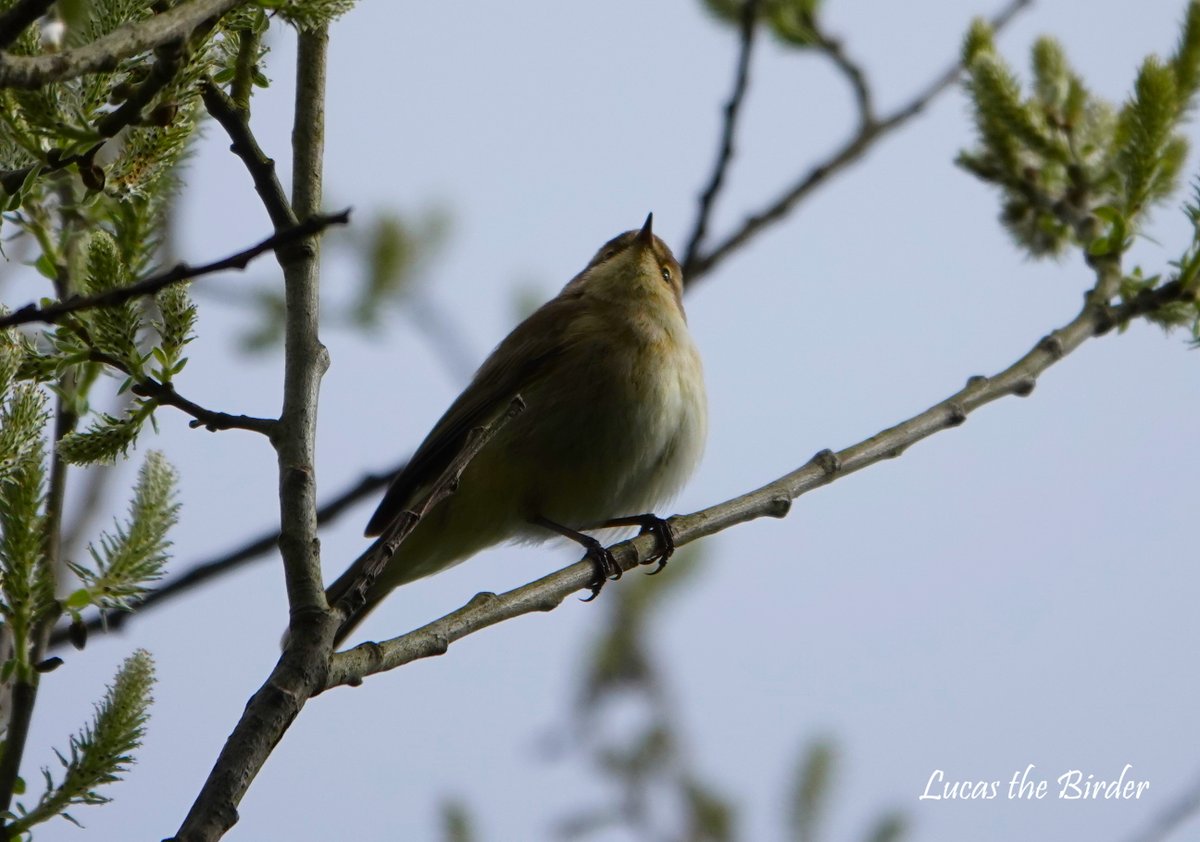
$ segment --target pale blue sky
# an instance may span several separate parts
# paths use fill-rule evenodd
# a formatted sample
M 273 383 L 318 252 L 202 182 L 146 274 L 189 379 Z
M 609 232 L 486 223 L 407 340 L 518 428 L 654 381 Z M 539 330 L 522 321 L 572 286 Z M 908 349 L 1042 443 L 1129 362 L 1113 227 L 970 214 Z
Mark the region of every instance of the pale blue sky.
M 1195 501 L 1198 358 L 1175 336 L 1141 325 L 1086 345 L 1045 375 L 1029 400 L 1006 399 L 903 455 L 798 500 L 788 520 L 750 523 L 706 541 L 708 569 L 662 611 L 655 639 L 700 773 L 739 804 L 740 839 L 777 841 L 795 752 L 815 735 L 831 735 L 843 750 L 827 839 L 857 839 L 880 808 L 900 807 L 913 819 L 912 840 L 1128 839 L 1200 775 L 1197 740 Z M 728 93 L 736 39 L 690 0 L 572 4 L 545 1 L 514 4 L 363 4 L 333 28 L 326 203 L 360 210 L 446 208 L 454 219 L 447 246 L 430 268 L 431 297 L 458 317 L 477 361 L 514 324 L 513 289 L 531 283 L 547 298 L 584 265 L 599 244 L 654 212 L 656 230 L 681 252 L 715 147 L 719 110 Z M 965 99 L 955 91 L 705 280 L 685 302 L 705 364 L 712 413 L 707 458 L 672 510 L 689 511 L 736 495 L 795 467 L 819 449 L 844 447 L 953 393 L 970 375 L 998 371 L 1076 313 L 1090 274 L 1077 258 L 1037 265 L 1018 256 L 995 221 L 996 197 L 951 164 L 970 136 Z M 585 768 L 539 757 L 539 738 L 564 723 L 582 649 L 604 612 L 570 600 L 554 613 L 518 619 L 459 642 L 446 655 L 321 696 L 307 707 L 250 790 L 229 840 L 434 840 L 440 798 L 463 797 L 487 840 L 545 839 L 555 818 L 597 800 Z M 273 664 L 286 611 L 278 562 L 265 561 L 90 646 L 45 680 L 29 757 L 45 763 L 133 646 L 150 648 L 160 666 L 157 699 L 141 761 L 107 808 L 78 811 L 92 839 L 159 839 L 174 832 L 248 697 Z M 325 331 L 334 363 L 323 385 L 318 475 L 326 492 L 405 456 L 460 389 L 421 337 L 403 320 L 383 339 Z M 714 224 L 718 237 L 847 134 L 853 118 L 848 90 L 824 64 L 765 43 L 755 60 L 738 156 Z M 181 472 L 184 510 L 176 536 L 178 566 L 224 550 L 274 517 L 275 464 L 270 448 L 249 433 L 201 433 L 164 409 L 160 434 L 142 445 L 164 448 Z M 1143 55 L 1172 49 L 1185 0 L 1042 2 L 1004 33 L 1001 47 L 1021 69 L 1037 34 L 1057 34 L 1093 90 L 1120 101 Z M 953 58 L 970 16 L 995 6 L 959 0 L 827 0 L 829 26 L 870 71 L 881 109 L 899 103 Z M 187 259 L 214 257 L 263 237 L 269 224 L 223 134 L 211 126 L 189 177 L 178 250 Z M 511 588 L 575 559 L 570 548 L 493 550 L 449 572 L 398 590 L 362 631 L 388 637 L 457 607 L 477 591 Z M 246 360 L 228 349 L 244 319 L 207 303 L 181 392 L 225 411 L 274 414 L 279 404 L 279 355 Z M 1112 778 L 1127 764 L 1152 786 L 1139 802 L 918 802 L 934 768 L 954 779 L 1006 779 L 1030 762 L 1051 779 L 1071 768 Z M 286 168 L 293 40 L 277 36 L 269 70 L 276 84 L 256 104 L 255 127 L 263 147 Z M 324 534 L 326 569 L 333 576 L 360 551 L 369 503 Z M 1165 207 L 1134 254 L 1157 269 L 1187 233 L 1180 213 Z M 329 294 L 350 283 L 347 262 L 326 261 Z M 84 838 L 61 822 L 39 839 Z

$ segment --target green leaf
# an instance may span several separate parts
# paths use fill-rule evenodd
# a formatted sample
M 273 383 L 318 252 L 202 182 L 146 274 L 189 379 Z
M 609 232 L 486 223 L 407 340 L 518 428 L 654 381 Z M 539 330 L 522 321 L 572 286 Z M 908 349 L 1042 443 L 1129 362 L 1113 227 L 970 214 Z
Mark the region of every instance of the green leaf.
M 87 589 L 77 589 L 64 600 L 64 608 L 69 611 L 75 611 L 87 607 L 92 601 L 90 593 Z
M 119 780 L 132 764 L 134 752 L 141 744 L 152 698 L 151 691 L 154 680 L 153 661 L 145 650 L 138 650 L 124 662 L 101 702 L 97 704 L 91 721 L 71 738 L 67 755 L 57 753 L 64 768 L 63 777 L 58 786 L 48 790 L 28 813 L 11 823 L 7 829 L 10 834 L 26 833 L 33 826 L 59 815 L 75 823 L 66 810 L 72 806 L 101 804 L 110 800 L 96 791 L 99 787 Z M 51 781 L 49 769 L 43 773 Z
M 142 466 L 125 523 L 115 522 L 113 531 L 102 534 L 98 546 L 89 545 L 88 549 L 93 563 L 91 567 L 73 563 L 72 569 L 83 583 L 91 601 L 107 609 L 127 610 L 132 602 L 144 593 L 149 584 L 161 577 L 170 544 L 166 534 L 177 521 L 179 505 L 175 498 L 176 474 L 160 451 L 151 451 Z
M 58 275 L 57 267 L 50 255 L 43 253 L 34 261 L 33 266 L 42 276 L 52 281 L 57 279 Z
M 1174 188 L 1180 162 L 1180 146 L 1184 142 L 1171 136 L 1180 112 L 1174 72 L 1152 55 L 1143 62 L 1136 81 L 1134 95 L 1123 108 L 1118 119 L 1114 141 L 1116 152 L 1114 166 L 1123 183 L 1125 216 L 1136 218 L 1150 205 L 1166 197 Z
M 124 456 L 136 440 L 142 424 L 142 418 L 134 414 L 121 419 L 103 413 L 84 432 L 71 432 L 59 440 L 57 448 L 59 454 L 67 463 L 77 465 L 100 464 L 111 464 L 120 456 Z
M 1186 112 L 1194 103 L 1197 91 L 1200 86 L 1200 0 L 1191 0 L 1188 5 L 1186 16 L 1176 51 L 1169 64 L 1174 74 L 1179 101 L 1179 109 Z

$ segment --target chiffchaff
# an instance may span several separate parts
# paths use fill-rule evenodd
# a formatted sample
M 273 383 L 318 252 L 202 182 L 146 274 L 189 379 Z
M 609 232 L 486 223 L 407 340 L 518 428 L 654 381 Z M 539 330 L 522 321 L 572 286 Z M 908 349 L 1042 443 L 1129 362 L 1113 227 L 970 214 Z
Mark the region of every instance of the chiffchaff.
M 394 480 L 368 525 L 366 536 L 381 535 L 436 481 L 463 446 L 471 429 L 492 423 L 519 394 L 527 409 L 502 426 L 466 467 L 455 493 L 430 510 L 393 554 L 338 633 L 339 643 L 393 588 L 447 568 L 489 546 L 506 540 L 541 541 L 557 532 L 585 544 L 599 567 L 594 592 L 612 570 L 598 542 L 576 530 L 621 524 L 659 530 L 665 524 L 652 515 L 639 515 L 670 499 L 690 474 L 701 456 L 706 434 L 706 399 L 700 359 L 687 328 L 683 307 L 681 269 L 667 245 L 651 231 L 652 214 L 641 229 L 627 232 L 609 241 L 562 291 L 515 328 L 491 354 Z M 362 580 L 370 550 L 327 589 L 331 605 Z M 665 555 L 672 549 L 669 531 L 660 532 Z

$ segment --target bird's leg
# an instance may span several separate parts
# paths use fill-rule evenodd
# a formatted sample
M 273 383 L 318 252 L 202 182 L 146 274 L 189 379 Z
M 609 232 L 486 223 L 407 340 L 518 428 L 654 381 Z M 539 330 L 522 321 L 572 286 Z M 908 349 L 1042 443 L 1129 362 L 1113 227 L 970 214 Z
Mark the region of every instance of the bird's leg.
M 676 549 L 674 533 L 668 521 L 652 513 L 648 513 L 617 518 L 599 523 L 595 528 L 602 528 L 626 526 L 640 526 L 639 535 L 650 533 L 658 539 L 660 550 L 645 561 L 646 565 L 657 560 L 658 564 L 654 570 L 648 571 L 648 575 L 655 575 L 664 568 Z
M 610 578 L 616 580 L 620 579 L 623 571 L 613 555 L 600 541 L 593 537 L 540 516 L 536 516 L 530 519 L 531 523 L 551 530 L 583 546 L 586 554 L 594 564 L 595 575 L 590 587 L 591 595 L 582 601 L 591 601 L 598 595 L 605 581 Z

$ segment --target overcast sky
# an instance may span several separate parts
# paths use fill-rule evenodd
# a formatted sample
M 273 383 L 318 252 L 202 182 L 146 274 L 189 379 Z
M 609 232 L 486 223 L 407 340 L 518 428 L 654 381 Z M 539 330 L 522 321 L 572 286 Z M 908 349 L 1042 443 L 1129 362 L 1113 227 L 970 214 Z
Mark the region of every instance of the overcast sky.
M 842 749 L 827 839 L 856 840 L 881 808 L 902 808 L 913 821 L 911 840 L 1130 839 L 1200 779 L 1195 539 L 1200 360 L 1183 339 L 1141 324 L 1087 344 L 1044 375 L 1030 399 L 1007 398 L 904 454 L 800 499 L 786 521 L 759 520 L 706 540 L 707 566 L 661 613 L 654 640 L 698 771 L 739 806 L 740 839 L 781 841 L 786 788 L 799 747 L 827 735 Z M 429 297 L 456 321 L 476 362 L 515 324 L 518 288 L 551 297 L 605 240 L 655 212 L 655 230 L 681 252 L 710 163 L 735 55 L 735 33 L 706 16 L 697 0 L 361 5 L 332 29 L 326 205 L 414 213 L 440 207 L 452 220 L 445 248 L 428 267 Z M 997 372 L 1075 314 L 1092 276 L 1077 258 L 1034 264 L 1018 255 L 996 222 L 996 196 L 951 164 L 970 136 L 966 101 L 954 91 L 706 279 L 685 302 L 705 362 L 711 411 L 707 458 L 672 510 L 690 511 L 744 492 L 799 465 L 821 448 L 843 448 L 946 397 L 973 375 Z M 229 840 L 435 840 L 440 799 L 463 798 L 486 840 L 547 839 L 554 820 L 601 797 L 583 764 L 545 759 L 543 737 L 564 727 L 583 649 L 603 618 L 602 606 L 568 600 L 558 611 L 505 623 L 454 645 L 448 654 L 323 695 L 306 708 L 251 788 Z M 273 665 L 287 612 L 278 560 L 272 557 L 91 644 L 43 682 L 29 759 L 49 764 L 129 650 L 148 647 L 159 665 L 156 705 L 138 764 L 107 807 L 77 811 L 90 839 L 160 839 L 175 831 L 246 701 Z M 410 322 L 400 317 L 383 336 L 325 330 L 333 362 L 322 390 L 317 476 L 326 494 L 407 455 L 463 384 Z M 764 42 L 754 61 L 739 152 L 714 222 L 719 237 L 843 139 L 853 126 L 852 98 L 825 64 Z M 174 570 L 235 545 L 275 517 L 276 470 L 272 450 L 251 433 L 195 431 L 168 408 L 140 447 L 162 447 L 183 476 Z M 1172 49 L 1185 0 L 1042 0 L 1001 37 L 1002 50 L 1023 70 L 1036 35 L 1057 35 L 1093 91 L 1120 102 L 1143 55 Z M 867 68 L 883 110 L 902 102 L 953 59 L 971 15 L 995 10 L 981 0 L 828 0 L 828 27 Z M 212 126 L 190 167 L 177 250 L 190 261 L 220 256 L 264 237 L 270 225 L 224 135 Z M 181 392 L 216 409 L 267 416 L 279 410 L 281 355 L 244 358 L 231 348 L 247 317 L 206 299 Z M 572 548 L 494 549 L 451 571 L 397 591 L 362 629 L 363 636 L 388 637 L 454 609 L 480 590 L 506 590 L 575 560 Z M 1071 771 L 1151 782 L 1139 800 L 919 801 L 934 769 L 950 780 L 1007 780 L 1030 763 L 1038 780 Z M 269 70 L 274 86 L 254 104 L 258 139 L 286 171 L 294 40 L 276 31 Z M 1133 254 L 1153 272 L 1178 253 L 1188 230 L 1174 206 L 1161 209 Z M 371 500 L 323 534 L 323 556 L 330 577 L 358 553 Z M 352 283 L 350 262 L 330 257 L 323 281 L 332 298 Z M 38 839 L 84 839 L 60 820 Z M 250 276 L 212 282 L 232 286 L 267 279 L 265 261 Z

